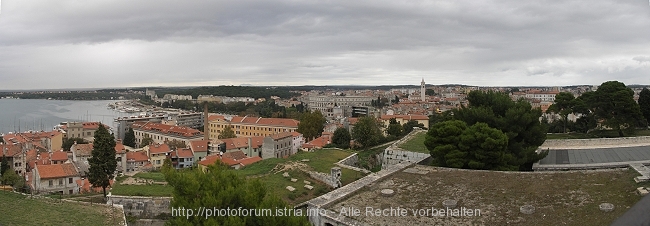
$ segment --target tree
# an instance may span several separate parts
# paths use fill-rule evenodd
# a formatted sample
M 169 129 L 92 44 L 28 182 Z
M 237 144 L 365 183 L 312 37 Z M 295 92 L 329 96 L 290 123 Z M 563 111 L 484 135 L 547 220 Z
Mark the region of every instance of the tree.
M 93 149 L 91 153 L 92 157 L 88 160 L 89 164 L 88 178 L 90 183 L 95 187 L 102 187 L 105 199 L 106 197 L 106 187 L 110 186 L 110 182 L 114 177 L 114 173 L 117 166 L 115 147 L 116 143 L 114 139 L 103 125 L 100 125 L 94 136 Z
M 370 116 L 362 116 L 357 122 L 354 126 L 352 130 L 352 134 L 351 135 L 355 142 L 359 144 L 364 148 L 369 148 L 379 143 L 383 139 L 383 135 L 380 129 L 380 127 L 377 121 L 374 117 Z
M 124 141 L 123 139 L 123 144 L 130 147 L 135 147 L 136 143 L 135 133 L 134 132 L 133 128 L 129 128 L 129 129 L 125 134 Z
M 1 180 L 3 185 L 9 185 L 15 188 L 21 188 L 23 187 L 25 183 L 24 178 L 17 174 L 14 170 L 9 170 L 4 173 L 3 173 L 1 178 L 0 179 Z
M 520 170 L 532 170 L 532 164 L 540 160 L 546 156 L 547 152 L 536 153 L 537 149 L 546 139 L 546 133 L 547 129 L 539 120 L 542 114 L 541 109 L 532 107 L 527 101 L 523 100 L 514 101 L 510 99 L 509 95 L 505 93 L 489 91 L 472 91 L 468 95 L 469 106 L 453 110 L 453 118 L 463 121 L 468 125 L 473 125 L 479 122 L 486 123 L 489 127 L 497 129 L 507 135 L 508 139 L 508 146 L 507 151 L 512 157 L 509 161 L 508 165 L 518 165 Z
M 403 133 L 403 127 L 397 122 L 395 118 L 391 118 L 389 122 L 389 124 L 386 130 L 386 133 L 389 135 L 396 137 L 401 136 Z
M 176 150 L 180 148 L 185 148 L 187 147 L 185 142 L 179 140 L 175 140 L 169 140 L 165 142 L 169 147 L 172 150 Z
M 563 123 L 563 130 L 565 134 L 567 132 L 566 127 L 567 127 L 568 115 L 574 112 L 574 107 L 575 109 L 576 102 L 575 98 L 573 94 L 568 92 L 561 92 L 555 95 L 555 102 L 548 109 L 548 111 L 558 114 L 561 116 Z
M 410 133 L 413 131 L 414 127 L 418 127 L 423 129 L 425 128 L 423 124 L 421 123 L 419 123 L 415 120 L 410 120 L 403 125 L 402 124 L 403 130 L 403 135 L 405 135 Z M 430 125 L 432 125 L 431 123 Z
M 237 137 L 235 133 L 232 129 L 230 124 L 228 124 L 218 136 L 218 139 L 222 139 L 235 138 Z
M 0 175 L 4 175 L 4 173 L 8 171 L 10 168 L 10 166 L 7 159 L 3 153 L 2 159 L 0 165 Z
M 147 134 L 144 134 L 144 136 L 139 147 L 144 147 L 152 143 L 153 143 L 153 139 Z
M 518 170 L 518 165 L 509 165 L 509 160 L 513 157 L 507 151 L 508 138 L 504 133 L 497 129 L 491 128 L 485 123 L 477 123 L 469 127 L 465 122 L 458 120 L 453 120 L 435 124 L 428 132 L 425 138 L 425 145 L 430 150 L 435 162 L 439 166 L 459 168 L 487 170 Z
M 640 92 L 639 96 L 638 103 L 640 107 L 640 110 L 642 114 L 646 120 L 646 127 L 648 122 L 650 122 L 650 91 L 646 88 L 645 88 Z
M 335 130 L 332 138 L 332 142 L 335 146 L 339 148 L 346 149 L 350 147 L 350 144 L 351 136 L 348 130 L 348 129 L 340 127 Z
M 65 138 L 63 141 L 62 145 L 62 149 L 66 151 L 70 151 L 71 146 L 76 142 L 78 144 L 85 144 L 89 143 L 82 138 Z
M 288 211 L 282 212 L 293 208 L 271 192 L 257 179 L 246 179 L 239 176 L 233 171 L 218 163 L 208 167 L 205 173 L 198 169 L 178 171 L 174 170 L 169 166 L 162 169 L 167 181 L 174 188 L 173 197 L 171 204 L 172 208 L 197 209 L 209 206 L 208 210 L 221 209 L 242 210 L 247 211 L 271 209 L 274 214 L 280 213 L 275 210 L 279 210 L 284 214 L 288 214 Z M 171 225 L 288 225 L 309 225 L 308 218 L 293 216 L 299 212 L 295 214 L 282 216 L 270 216 L 270 214 L 236 214 L 211 217 L 175 217 L 168 220 Z M 303 216 L 307 213 L 300 212 Z
M 321 135 L 323 131 L 326 120 L 319 110 L 315 110 L 317 111 L 307 112 L 302 115 L 300 119 L 300 123 L 298 125 L 297 132 L 302 133 L 305 138 L 309 141 Z
M 625 131 L 628 133 L 633 133 L 635 126 L 637 126 L 643 118 L 639 105 L 633 100 L 634 92 L 623 83 L 616 81 L 609 81 L 601 84 L 597 90 L 588 99 L 588 105 L 598 121 L 602 121 L 602 125 L 606 126 L 614 130 L 618 131 L 619 136 L 625 136 Z

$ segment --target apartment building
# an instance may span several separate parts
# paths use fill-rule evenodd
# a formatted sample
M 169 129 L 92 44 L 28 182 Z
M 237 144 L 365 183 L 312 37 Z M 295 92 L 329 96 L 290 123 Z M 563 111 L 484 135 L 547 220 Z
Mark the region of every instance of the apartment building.
M 299 121 L 293 119 L 279 118 L 246 117 L 235 116 L 229 119 L 222 115 L 214 115 L 209 117 L 209 130 L 210 139 L 218 139 L 219 134 L 221 133 L 226 126 L 230 126 L 235 133 L 237 137 L 269 136 L 275 134 L 285 132 L 293 132 L 297 130 Z
M 95 132 L 102 124 L 99 122 L 65 122 L 59 127 L 65 131 L 64 138 L 83 138 L 84 140 L 93 141 Z M 109 131 L 111 130 L 108 126 L 104 125 Z
M 277 134 L 265 137 L 263 142 L 262 149 L 262 159 L 277 158 L 282 158 L 288 156 L 292 154 L 293 136 L 291 132 L 286 132 Z
M 164 124 L 152 122 L 134 122 L 132 125 L 135 134 L 136 140 L 136 145 L 140 144 L 145 136 L 151 137 L 154 143 L 165 143 L 174 140 L 182 142 L 188 145 L 191 141 L 198 140 L 203 140 L 203 133 L 198 130 L 191 128 L 187 127 L 166 125 Z

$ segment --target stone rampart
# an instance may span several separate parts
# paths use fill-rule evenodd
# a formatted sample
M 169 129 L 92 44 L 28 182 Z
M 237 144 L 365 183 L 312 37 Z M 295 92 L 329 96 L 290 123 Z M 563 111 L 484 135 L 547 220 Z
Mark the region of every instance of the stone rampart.
M 170 197 L 153 197 L 131 196 L 119 196 L 111 195 L 106 197 L 108 198 L 107 204 L 118 204 L 123 206 L 124 211 L 126 215 L 132 216 L 138 218 L 155 218 L 162 214 L 171 214 L 170 202 L 172 198 Z
M 538 148 L 542 150 L 549 149 L 576 149 L 595 148 L 616 147 L 637 146 L 641 146 L 650 145 L 650 136 L 640 136 L 638 137 L 632 137 L 610 138 L 584 139 L 547 139 L 544 144 L 543 144 Z

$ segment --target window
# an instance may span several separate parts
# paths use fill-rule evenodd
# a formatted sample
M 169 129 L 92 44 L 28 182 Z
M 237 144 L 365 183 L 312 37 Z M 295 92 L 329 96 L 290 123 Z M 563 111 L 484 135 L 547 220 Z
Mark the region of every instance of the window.
M 160 160 L 156 160 L 156 164 L 160 164 Z
M 59 179 L 59 185 L 63 185 L 63 179 Z
M 50 188 L 51 187 L 53 186 L 53 180 L 48 180 Z
M 73 190 L 69 190 L 69 194 L 73 194 Z
M 68 182 L 69 184 L 73 183 L 73 178 L 68 178 Z

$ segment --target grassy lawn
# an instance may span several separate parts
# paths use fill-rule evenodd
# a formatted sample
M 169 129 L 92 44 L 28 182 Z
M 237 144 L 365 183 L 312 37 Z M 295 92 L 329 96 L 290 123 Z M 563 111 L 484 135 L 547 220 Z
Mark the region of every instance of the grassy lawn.
M 429 151 L 424 144 L 425 139 L 426 135 L 426 132 L 421 132 L 417 134 L 413 137 L 413 138 L 401 144 L 399 147 L 405 150 L 413 152 L 425 153 L 429 153 Z
M 140 172 L 136 174 L 133 177 L 145 179 L 149 179 L 153 180 L 157 182 L 166 182 L 164 174 L 161 172 Z
M 290 178 L 284 178 L 280 172 L 270 173 L 278 164 L 290 165 L 295 163 L 302 166 L 306 165 L 306 170 L 314 171 L 329 174 L 335 163 L 354 153 L 351 151 L 343 151 L 336 149 L 321 149 L 313 152 L 300 152 L 285 159 L 277 159 L 275 158 L 263 160 L 239 170 L 234 171 L 241 176 L 246 176 L 250 178 L 258 178 L 268 187 L 270 191 L 292 204 L 297 204 L 326 193 L 331 189 L 328 186 L 314 179 L 310 178 L 308 174 L 298 169 L 292 169 L 285 171 L 290 174 Z M 345 185 L 361 178 L 366 175 L 356 171 L 342 168 L 342 175 L 341 182 Z M 314 188 L 311 190 L 304 188 L 304 180 L 309 181 Z M 297 189 L 293 192 L 286 190 L 287 185 Z M 296 182 L 290 182 L 291 177 L 299 180 Z M 310 159 L 303 163 L 302 159 Z
M 172 196 L 173 188 L 172 186 L 168 185 L 148 184 L 150 185 L 128 185 L 116 183 L 112 189 L 111 192 L 112 195 L 133 196 L 144 196 L 163 197 L 167 197 Z
M 616 131 L 609 130 L 605 131 L 595 131 L 591 133 L 586 134 L 584 133 L 559 133 L 547 134 L 547 139 L 580 139 L 603 138 L 611 138 L 618 137 L 618 132 Z M 631 136 L 650 136 L 650 130 L 636 130 L 634 135 Z
M 0 211 L 2 215 L 0 218 L 0 225 L 117 225 L 123 220 L 121 211 L 103 206 L 63 202 L 56 200 L 41 198 L 43 199 L 31 199 L 26 196 L 9 192 L 0 191 Z

